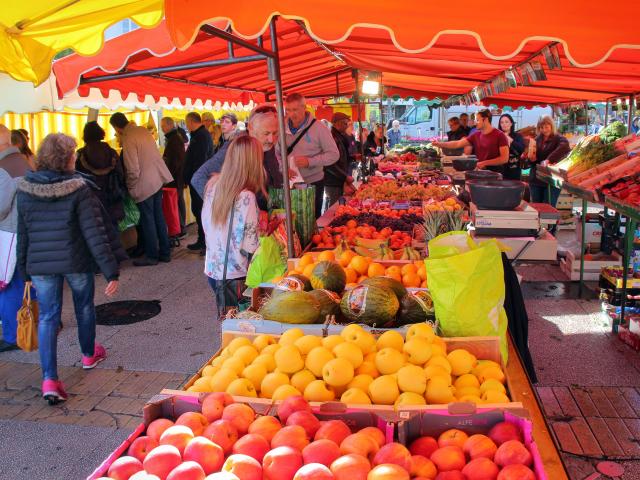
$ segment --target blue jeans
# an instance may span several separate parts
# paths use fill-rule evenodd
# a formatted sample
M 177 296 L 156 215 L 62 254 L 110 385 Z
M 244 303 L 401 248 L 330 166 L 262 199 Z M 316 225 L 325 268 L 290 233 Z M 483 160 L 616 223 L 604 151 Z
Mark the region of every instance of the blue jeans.
M 551 193 L 551 197 L 549 200 L 549 187 L 546 185 L 529 184 L 530 194 L 532 203 L 547 203 L 554 207 L 556 206 L 561 190 L 552 186 L 550 187 Z
M 82 356 L 94 356 L 96 323 L 96 318 L 94 302 L 95 283 L 95 275 L 91 273 L 73 273 L 61 275 L 32 276 L 32 282 L 38 294 L 39 311 L 38 334 L 39 350 L 43 379 L 57 380 L 57 339 L 58 329 L 61 322 L 61 314 L 63 299 L 63 283 L 65 278 L 71 289 L 78 329 L 78 337 Z
M 163 213 L 162 206 L 162 189 L 150 197 L 143 201 L 137 204 L 140 214 L 140 227 L 142 231 L 144 251 L 147 258 L 157 260 L 161 257 L 167 259 L 170 255 L 170 247 L 167 227 Z
M 7 343 L 16 344 L 17 324 L 17 311 L 21 309 L 25 283 L 19 273 L 15 271 L 11 281 L 5 290 L 0 291 L 0 321 L 2 321 L 2 330 L 3 338 Z M 32 287 L 32 299 L 36 299 L 35 293 Z

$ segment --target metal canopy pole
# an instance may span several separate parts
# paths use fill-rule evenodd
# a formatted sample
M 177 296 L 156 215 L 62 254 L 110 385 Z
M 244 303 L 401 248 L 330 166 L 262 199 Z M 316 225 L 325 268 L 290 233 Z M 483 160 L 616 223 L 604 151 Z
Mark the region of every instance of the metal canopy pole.
M 634 94 L 630 94 L 629 97 L 628 121 L 628 134 L 632 133 L 632 124 L 634 109 L 634 101 L 635 99 Z
M 605 104 L 605 108 L 604 125 L 602 126 L 606 127 L 608 125 L 609 109 L 609 105 L 610 103 L 608 99 L 607 100 Z
M 279 140 L 281 159 L 281 167 L 283 182 L 283 193 L 285 208 L 285 214 L 287 234 L 287 240 L 288 254 L 291 259 L 295 256 L 293 237 L 293 230 L 290 189 L 288 160 L 285 129 L 284 110 L 284 105 L 282 95 L 282 85 L 278 49 L 276 25 L 276 17 L 274 16 L 270 22 L 270 26 L 271 44 L 274 55 L 268 60 L 269 74 L 270 79 L 274 81 L 279 130 Z

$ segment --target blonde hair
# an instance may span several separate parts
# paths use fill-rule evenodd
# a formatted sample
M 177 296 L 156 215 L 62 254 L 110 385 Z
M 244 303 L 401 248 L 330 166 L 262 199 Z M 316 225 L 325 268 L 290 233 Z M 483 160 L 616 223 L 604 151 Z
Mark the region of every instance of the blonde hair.
M 552 131 L 552 136 L 556 135 L 557 133 L 557 127 L 555 123 L 551 117 L 547 115 L 545 115 L 540 118 L 537 123 L 536 129 L 536 133 L 539 135 L 543 134 L 542 133 L 542 129 L 543 125 L 547 124 L 551 125 Z
M 263 164 L 263 148 L 258 140 L 248 135 L 241 135 L 232 141 L 226 153 L 224 163 L 220 175 L 212 178 L 207 185 L 206 191 L 217 185 L 212 201 L 213 206 L 211 220 L 214 225 L 224 225 L 228 218 L 238 196 L 244 189 L 256 193 L 261 191 L 266 197 L 265 184 L 265 174 Z
M 74 138 L 61 133 L 53 133 L 46 136 L 39 147 L 35 161 L 36 170 L 49 170 L 61 172 L 74 169 L 75 156 L 77 144 Z

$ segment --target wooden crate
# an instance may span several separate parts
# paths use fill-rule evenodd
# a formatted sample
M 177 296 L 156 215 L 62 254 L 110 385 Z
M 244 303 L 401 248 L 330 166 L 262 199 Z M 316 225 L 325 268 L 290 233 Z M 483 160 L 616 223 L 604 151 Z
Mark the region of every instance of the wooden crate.
M 461 348 L 465 349 L 474 355 L 480 360 L 491 360 L 500 364 L 506 378 L 506 386 L 510 399 L 514 390 L 505 365 L 500 354 L 500 344 L 499 337 L 443 337 L 449 351 Z M 252 340 L 260 334 L 256 333 L 232 331 L 224 331 L 222 335 L 221 345 L 219 350 L 191 377 L 183 387 L 184 391 L 194 384 L 197 379 L 201 378 L 204 368 L 211 363 L 234 338 L 243 337 Z M 497 408 L 522 409 L 522 403 L 513 401 L 509 403 L 489 404 L 477 405 L 478 409 L 493 409 Z M 403 407 L 403 411 L 420 410 L 442 410 L 447 405 L 435 405 L 431 405 L 410 407 L 410 406 Z M 235 397 L 239 401 L 274 405 L 278 403 L 268 399 L 245 397 Z M 394 406 L 378 405 L 370 405 L 366 407 L 379 412 L 395 412 Z M 347 408 L 355 409 L 362 408 L 362 405 L 347 405 Z M 317 402 L 310 402 L 312 406 L 320 404 Z M 278 340 L 280 335 L 271 335 Z M 334 330 L 333 334 L 338 333 Z

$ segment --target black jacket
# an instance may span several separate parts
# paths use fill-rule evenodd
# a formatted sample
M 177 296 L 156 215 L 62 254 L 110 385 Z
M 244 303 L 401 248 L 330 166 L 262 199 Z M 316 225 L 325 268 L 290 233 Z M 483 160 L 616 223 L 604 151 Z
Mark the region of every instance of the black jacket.
M 167 185 L 168 187 L 182 189 L 184 188 L 184 183 L 183 174 L 185 158 L 185 151 L 183 139 L 180 133 L 176 128 L 165 135 L 165 148 L 163 154 L 163 158 L 174 180 Z
M 536 138 L 536 158 L 535 162 L 532 162 L 531 171 L 529 175 L 529 184 L 544 186 L 548 185 L 544 181 L 540 180 L 535 176 L 536 165 L 546 160 L 552 165 L 563 159 L 571 150 L 568 140 L 563 136 L 558 134 L 552 135 L 546 140 L 544 136 L 540 134 Z
M 325 173 L 324 182 L 326 186 L 343 187 L 345 181 L 348 175 L 347 173 L 350 159 L 348 150 L 349 146 L 349 139 L 339 131 L 332 126 L 331 132 L 338 149 L 340 156 L 337 162 L 325 168 Z
M 109 282 L 119 277 L 118 262 L 109 238 L 113 231 L 105 223 L 106 212 L 92 190 L 90 181 L 80 175 L 69 172 L 38 171 L 29 173 L 19 182 L 17 200 L 18 207 L 17 266 L 24 278 L 28 280 L 34 275 L 49 275 L 75 273 L 94 273 L 97 266 Z
M 364 152 L 363 155 L 366 157 L 374 157 L 385 153 L 384 145 L 387 140 L 385 136 L 382 140 L 382 146 L 381 148 L 376 141 L 375 134 L 372 130 L 369 134 L 364 144 L 363 148 Z M 380 152 L 376 149 L 380 148 Z
M 213 156 L 214 152 L 213 144 L 211 136 L 205 127 L 202 125 L 191 133 L 191 139 L 188 147 L 186 153 L 183 174 L 183 178 L 186 185 L 190 184 L 193 175 L 205 162 Z

